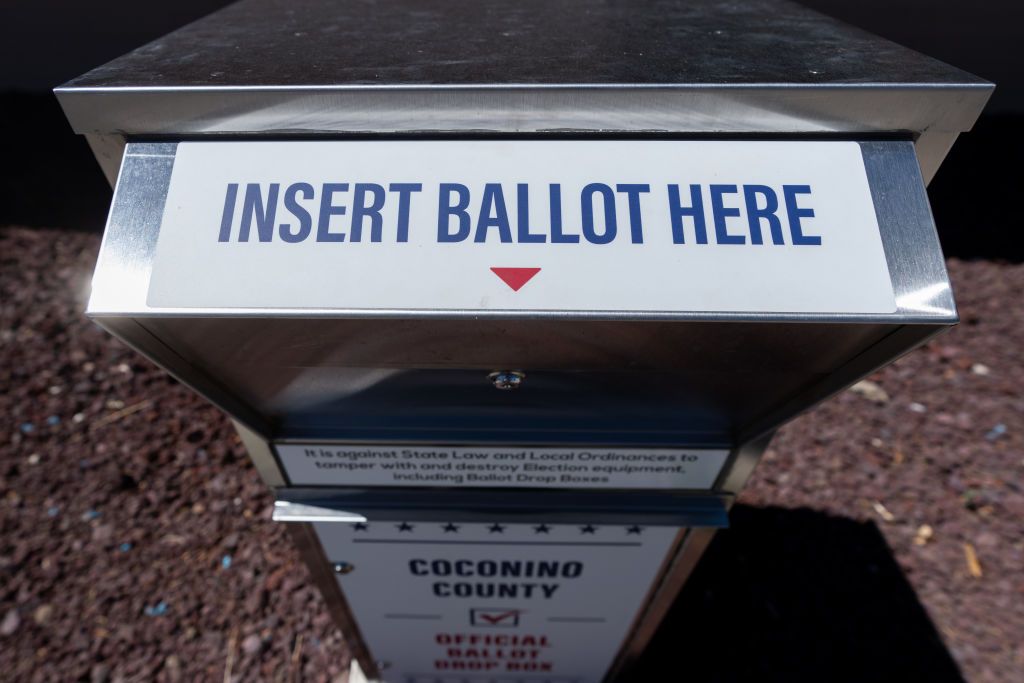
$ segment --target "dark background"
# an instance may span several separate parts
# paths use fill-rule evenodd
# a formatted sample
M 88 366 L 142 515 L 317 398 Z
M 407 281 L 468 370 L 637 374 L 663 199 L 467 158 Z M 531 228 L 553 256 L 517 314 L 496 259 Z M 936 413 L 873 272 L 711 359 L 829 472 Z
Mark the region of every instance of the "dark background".
M 0 121 L 6 134 L 0 140 L 4 160 L 0 190 L 0 224 L 101 230 L 111 193 L 84 141 L 72 133 L 50 91 L 55 86 L 223 6 L 225 0 L 180 0 L 174 3 L 143 3 L 115 0 L 82 3 L 53 0 L 8 0 L 0 27 Z M 971 3 L 944 0 L 804 0 L 805 5 L 979 75 L 998 84 L 995 94 L 973 132 L 962 136 L 929 188 L 944 248 L 949 256 L 1024 262 L 1024 238 L 1013 202 L 1024 179 L 1020 161 L 1024 155 L 1024 30 L 1024 3 L 1019 0 L 981 0 Z

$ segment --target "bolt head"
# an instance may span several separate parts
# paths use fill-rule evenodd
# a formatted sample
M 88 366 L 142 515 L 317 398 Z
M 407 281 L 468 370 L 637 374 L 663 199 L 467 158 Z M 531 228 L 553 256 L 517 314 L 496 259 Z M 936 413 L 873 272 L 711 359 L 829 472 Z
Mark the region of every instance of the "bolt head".
M 492 382 L 495 387 L 500 390 L 512 390 L 520 388 L 525 378 L 525 374 L 520 371 L 511 371 L 510 370 L 493 372 L 488 375 L 488 379 Z

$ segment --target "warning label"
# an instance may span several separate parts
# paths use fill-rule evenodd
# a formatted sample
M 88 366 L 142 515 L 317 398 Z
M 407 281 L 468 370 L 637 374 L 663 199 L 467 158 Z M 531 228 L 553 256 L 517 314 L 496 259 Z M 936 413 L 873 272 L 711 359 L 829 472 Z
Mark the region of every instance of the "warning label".
M 449 486 L 470 487 L 596 488 L 633 489 L 707 489 L 712 486 L 727 458 L 728 450 L 713 450 L 507 447 L 305 444 L 277 444 L 276 449 L 293 485 Z

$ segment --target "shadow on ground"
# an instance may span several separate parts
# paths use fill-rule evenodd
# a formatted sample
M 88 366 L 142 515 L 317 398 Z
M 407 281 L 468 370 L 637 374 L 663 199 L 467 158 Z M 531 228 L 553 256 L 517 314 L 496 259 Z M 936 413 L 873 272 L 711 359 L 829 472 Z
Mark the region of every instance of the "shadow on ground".
M 717 535 L 646 652 L 627 678 L 631 681 L 665 680 L 665 672 L 675 671 L 673 678 L 697 681 L 963 681 L 962 676 L 876 526 L 805 509 L 757 508 L 739 505 L 731 511 L 731 528 Z

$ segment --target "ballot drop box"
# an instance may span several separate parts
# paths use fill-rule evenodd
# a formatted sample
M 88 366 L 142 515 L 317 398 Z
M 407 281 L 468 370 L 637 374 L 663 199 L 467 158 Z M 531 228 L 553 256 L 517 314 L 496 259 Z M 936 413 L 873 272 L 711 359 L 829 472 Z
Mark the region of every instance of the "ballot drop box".
M 86 313 L 230 415 L 263 479 L 276 495 L 275 519 L 286 523 L 363 673 L 392 683 L 593 682 L 623 677 L 645 647 L 779 425 L 958 321 L 924 188 L 959 133 L 970 128 L 992 88 L 975 77 L 791 4 L 769 0 L 733 5 L 710 2 L 520 2 L 244 0 L 59 87 L 60 102 L 116 186 Z

